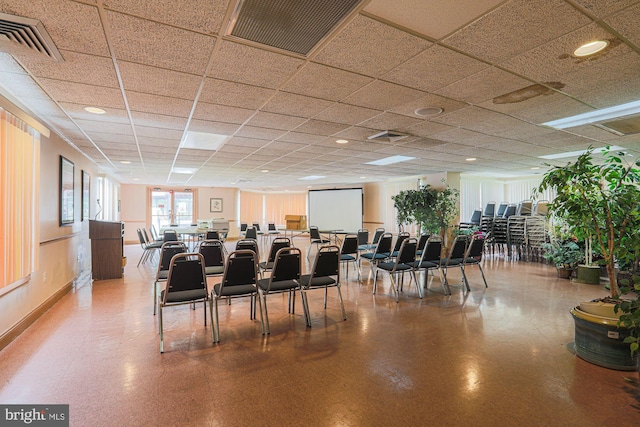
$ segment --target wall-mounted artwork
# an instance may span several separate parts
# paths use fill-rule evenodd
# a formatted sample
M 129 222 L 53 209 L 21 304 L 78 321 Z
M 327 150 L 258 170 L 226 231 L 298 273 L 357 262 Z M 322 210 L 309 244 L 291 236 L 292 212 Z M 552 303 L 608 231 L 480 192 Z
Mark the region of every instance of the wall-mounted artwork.
M 83 170 L 81 178 L 82 196 L 81 201 L 82 211 L 81 220 L 83 221 L 89 218 L 90 214 L 90 181 L 91 177 L 87 172 Z
M 221 198 L 210 198 L 210 212 L 222 212 L 223 208 L 223 199 Z
M 60 213 L 60 225 L 66 225 L 74 223 L 74 163 L 62 156 L 60 156 L 60 181 L 59 185 L 60 201 L 60 205 L 59 209 Z

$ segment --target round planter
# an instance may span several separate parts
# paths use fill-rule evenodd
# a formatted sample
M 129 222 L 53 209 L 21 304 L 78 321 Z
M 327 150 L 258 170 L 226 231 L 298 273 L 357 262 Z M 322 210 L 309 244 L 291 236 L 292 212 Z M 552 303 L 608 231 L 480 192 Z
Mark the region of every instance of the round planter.
M 577 276 L 574 281 L 578 283 L 587 284 L 592 284 L 596 285 L 600 283 L 600 266 L 579 265 L 577 268 Z
M 600 316 L 584 312 L 578 306 L 571 310 L 575 325 L 575 348 L 578 356 L 587 361 L 596 365 L 611 369 L 629 371 L 638 370 L 639 360 L 637 352 L 632 359 L 629 344 L 623 342 L 624 338 L 629 336 L 629 330 L 625 328 L 617 328 L 618 319 Z
M 561 267 L 556 267 L 557 269 L 557 275 L 559 278 L 566 279 L 570 279 L 573 273 L 573 269 L 569 268 Z

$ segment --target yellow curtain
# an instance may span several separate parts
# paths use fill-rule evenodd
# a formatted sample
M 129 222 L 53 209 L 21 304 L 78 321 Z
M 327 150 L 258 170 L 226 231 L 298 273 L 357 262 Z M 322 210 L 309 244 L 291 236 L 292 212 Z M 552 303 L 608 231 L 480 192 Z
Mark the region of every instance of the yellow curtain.
M 39 205 L 38 200 L 40 160 L 40 134 L 21 120 L 0 108 L 0 226 L 2 230 L 2 236 L 0 244 L 0 288 L 24 279 L 37 269 L 38 261 L 39 227 Z
M 254 192 L 244 191 L 240 191 L 240 221 L 243 223 L 252 224 L 253 222 L 262 223 L 263 221 L 263 194 Z
M 272 222 L 277 225 L 285 225 L 285 215 L 306 215 L 307 193 L 269 193 L 265 194 L 265 219 L 267 223 Z

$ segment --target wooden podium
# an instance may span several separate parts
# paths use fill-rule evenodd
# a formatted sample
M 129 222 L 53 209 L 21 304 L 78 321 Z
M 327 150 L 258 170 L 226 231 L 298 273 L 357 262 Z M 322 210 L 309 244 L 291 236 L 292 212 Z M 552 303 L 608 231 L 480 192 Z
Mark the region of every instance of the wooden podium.
M 124 223 L 120 222 L 116 222 L 89 220 L 89 237 L 91 241 L 92 275 L 94 280 L 101 280 L 119 278 L 123 277 L 123 245 Z

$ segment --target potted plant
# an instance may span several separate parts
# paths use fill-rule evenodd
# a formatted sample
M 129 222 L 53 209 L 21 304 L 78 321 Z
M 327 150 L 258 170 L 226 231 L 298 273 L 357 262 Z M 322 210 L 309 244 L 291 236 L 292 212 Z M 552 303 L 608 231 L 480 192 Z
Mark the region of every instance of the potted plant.
M 551 262 L 556 266 L 558 277 L 567 279 L 571 278 L 577 266 L 584 258 L 584 254 L 577 242 L 570 238 L 558 238 L 549 243 L 543 245 L 544 252 L 543 256 L 547 261 Z
M 571 311 L 575 321 L 576 350 L 579 356 L 598 365 L 619 369 L 637 369 L 638 359 L 637 349 L 638 325 L 638 300 L 622 299 L 616 276 L 616 259 L 638 244 L 640 224 L 640 168 L 640 161 L 628 164 L 625 153 L 603 152 L 604 163 L 595 164 L 592 149 L 577 157 L 576 161 L 563 166 L 554 166 L 545 174 L 537 192 L 553 188 L 557 194 L 549 206 L 549 212 L 565 221 L 572 234 L 590 238 L 601 257 L 608 275 L 610 294 L 607 301 L 614 301 L 612 312 L 621 312 L 621 319 L 590 313 L 584 310 L 589 304 L 582 304 Z M 604 301 L 596 301 L 597 306 Z M 630 352 L 628 344 L 632 344 Z

